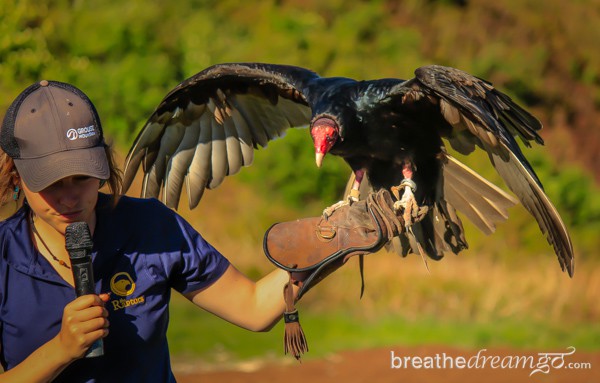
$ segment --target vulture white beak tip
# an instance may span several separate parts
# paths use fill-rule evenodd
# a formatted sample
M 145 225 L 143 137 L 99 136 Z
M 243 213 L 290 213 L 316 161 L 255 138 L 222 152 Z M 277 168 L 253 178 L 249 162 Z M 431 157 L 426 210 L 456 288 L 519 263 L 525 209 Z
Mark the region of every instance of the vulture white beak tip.
M 323 160 L 325 154 L 323 153 L 316 153 L 315 159 L 317 167 L 321 167 Z

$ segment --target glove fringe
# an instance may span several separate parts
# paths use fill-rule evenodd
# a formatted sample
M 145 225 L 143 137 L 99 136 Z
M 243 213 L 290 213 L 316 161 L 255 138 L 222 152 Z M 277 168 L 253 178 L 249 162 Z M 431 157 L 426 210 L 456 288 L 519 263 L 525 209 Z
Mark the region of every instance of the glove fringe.
M 290 353 L 299 361 L 301 360 L 301 356 L 309 350 L 306 338 L 299 321 L 299 317 L 298 310 L 295 308 L 294 303 L 291 274 L 290 275 L 290 282 L 284 286 L 284 298 L 286 305 L 286 309 L 283 315 L 285 324 L 284 331 L 284 351 L 286 355 Z
M 296 359 L 300 361 L 301 357 L 304 353 L 308 352 L 308 346 L 305 335 L 299 322 L 298 318 L 297 309 L 293 313 L 285 313 L 284 316 L 289 315 L 293 315 L 296 319 L 290 322 L 286 320 L 284 332 L 284 348 L 285 354 L 291 353 Z

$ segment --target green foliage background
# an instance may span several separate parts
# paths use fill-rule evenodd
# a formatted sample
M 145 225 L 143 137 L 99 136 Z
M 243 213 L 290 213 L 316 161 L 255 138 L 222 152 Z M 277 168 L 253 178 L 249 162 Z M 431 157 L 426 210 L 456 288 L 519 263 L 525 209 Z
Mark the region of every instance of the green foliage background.
M 339 0 L 319 1 L 180 1 L 175 5 L 162 1 L 131 0 L 126 2 L 98 0 L 81 1 L 53 0 L 2 0 L 0 14 L 0 110 L 4 110 L 24 87 L 42 78 L 72 82 L 89 94 L 100 112 L 107 136 L 126 149 L 147 117 L 167 92 L 179 82 L 210 65 L 221 62 L 260 61 L 305 66 L 325 75 L 347 76 L 361 79 L 385 77 L 409 78 L 416 67 L 432 63 L 455 66 L 487 79 L 535 112 L 547 126 L 543 136 L 552 138 L 552 132 L 567 129 L 568 141 L 561 141 L 560 153 L 527 150 L 551 197 L 572 229 L 587 232 L 582 243 L 597 246 L 588 234 L 600 228 L 600 200 L 594 180 L 595 166 L 580 167 L 582 158 L 598 157 L 594 149 L 585 157 L 586 146 L 578 148 L 576 138 L 595 131 L 594 126 L 582 124 L 600 114 L 600 54 L 599 1 L 503 1 L 346 1 Z M 328 158 L 324 169 L 316 171 L 307 134 L 292 132 L 288 138 L 272 144 L 267 154 L 259 152 L 256 169 L 239 176 L 264 193 L 276 193 L 296 207 L 317 200 L 329 202 L 339 198 L 349 170 L 339 159 Z M 496 178 L 483 156 L 465 161 L 489 178 Z

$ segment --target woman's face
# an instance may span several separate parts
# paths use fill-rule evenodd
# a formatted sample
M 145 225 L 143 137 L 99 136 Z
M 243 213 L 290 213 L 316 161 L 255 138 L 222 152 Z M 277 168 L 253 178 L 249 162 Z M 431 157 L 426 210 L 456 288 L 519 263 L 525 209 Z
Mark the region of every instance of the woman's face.
M 74 222 L 86 222 L 92 232 L 95 225 L 95 208 L 98 197 L 98 192 L 100 180 L 92 177 L 84 176 L 70 176 L 60 180 L 39 192 L 32 192 L 23 181 L 22 183 L 23 189 L 28 203 L 35 214 L 46 223 L 62 234 L 64 234 L 67 226 Z

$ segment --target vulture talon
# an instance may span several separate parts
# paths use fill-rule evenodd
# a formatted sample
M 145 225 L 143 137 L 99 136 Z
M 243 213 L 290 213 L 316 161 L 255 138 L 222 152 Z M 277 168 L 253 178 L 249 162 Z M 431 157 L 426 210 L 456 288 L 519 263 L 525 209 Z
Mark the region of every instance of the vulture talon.
M 322 214 L 324 219 L 326 219 L 330 217 L 336 210 L 343 206 L 350 205 L 350 201 L 348 200 L 342 200 L 324 209 Z
M 350 193 L 345 200 L 338 201 L 338 202 L 324 209 L 322 214 L 324 219 L 326 219 L 332 215 L 335 211 L 341 207 L 346 205 L 350 206 L 354 203 L 359 201 L 359 196 L 358 191 L 353 189 Z
M 400 191 L 401 187 L 399 186 L 392 186 L 390 189 L 390 190 L 396 199 L 397 200 L 395 204 L 394 205 L 396 208 L 396 203 L 398 203 L 401 198 L 400 195 Z M 398 210 L 399 208 L 399 207 L 395 209 Z
M 416 190 L 416 185 L 414 181 L 405 179 L 400 186 L 392 187 L 391 190 L 398 200 L 394 203 L 393 207 L 396 212 L 401 212 L 403 217 L 405 227 L 407 228 L 411 226 L 416 222 L 416 218 L 419 211 L 419 206 L 416 201 L 414 194 L 414 190 Z M 399 190 L 403 188 L 405 189 L 401 198 L 399 198 Z

